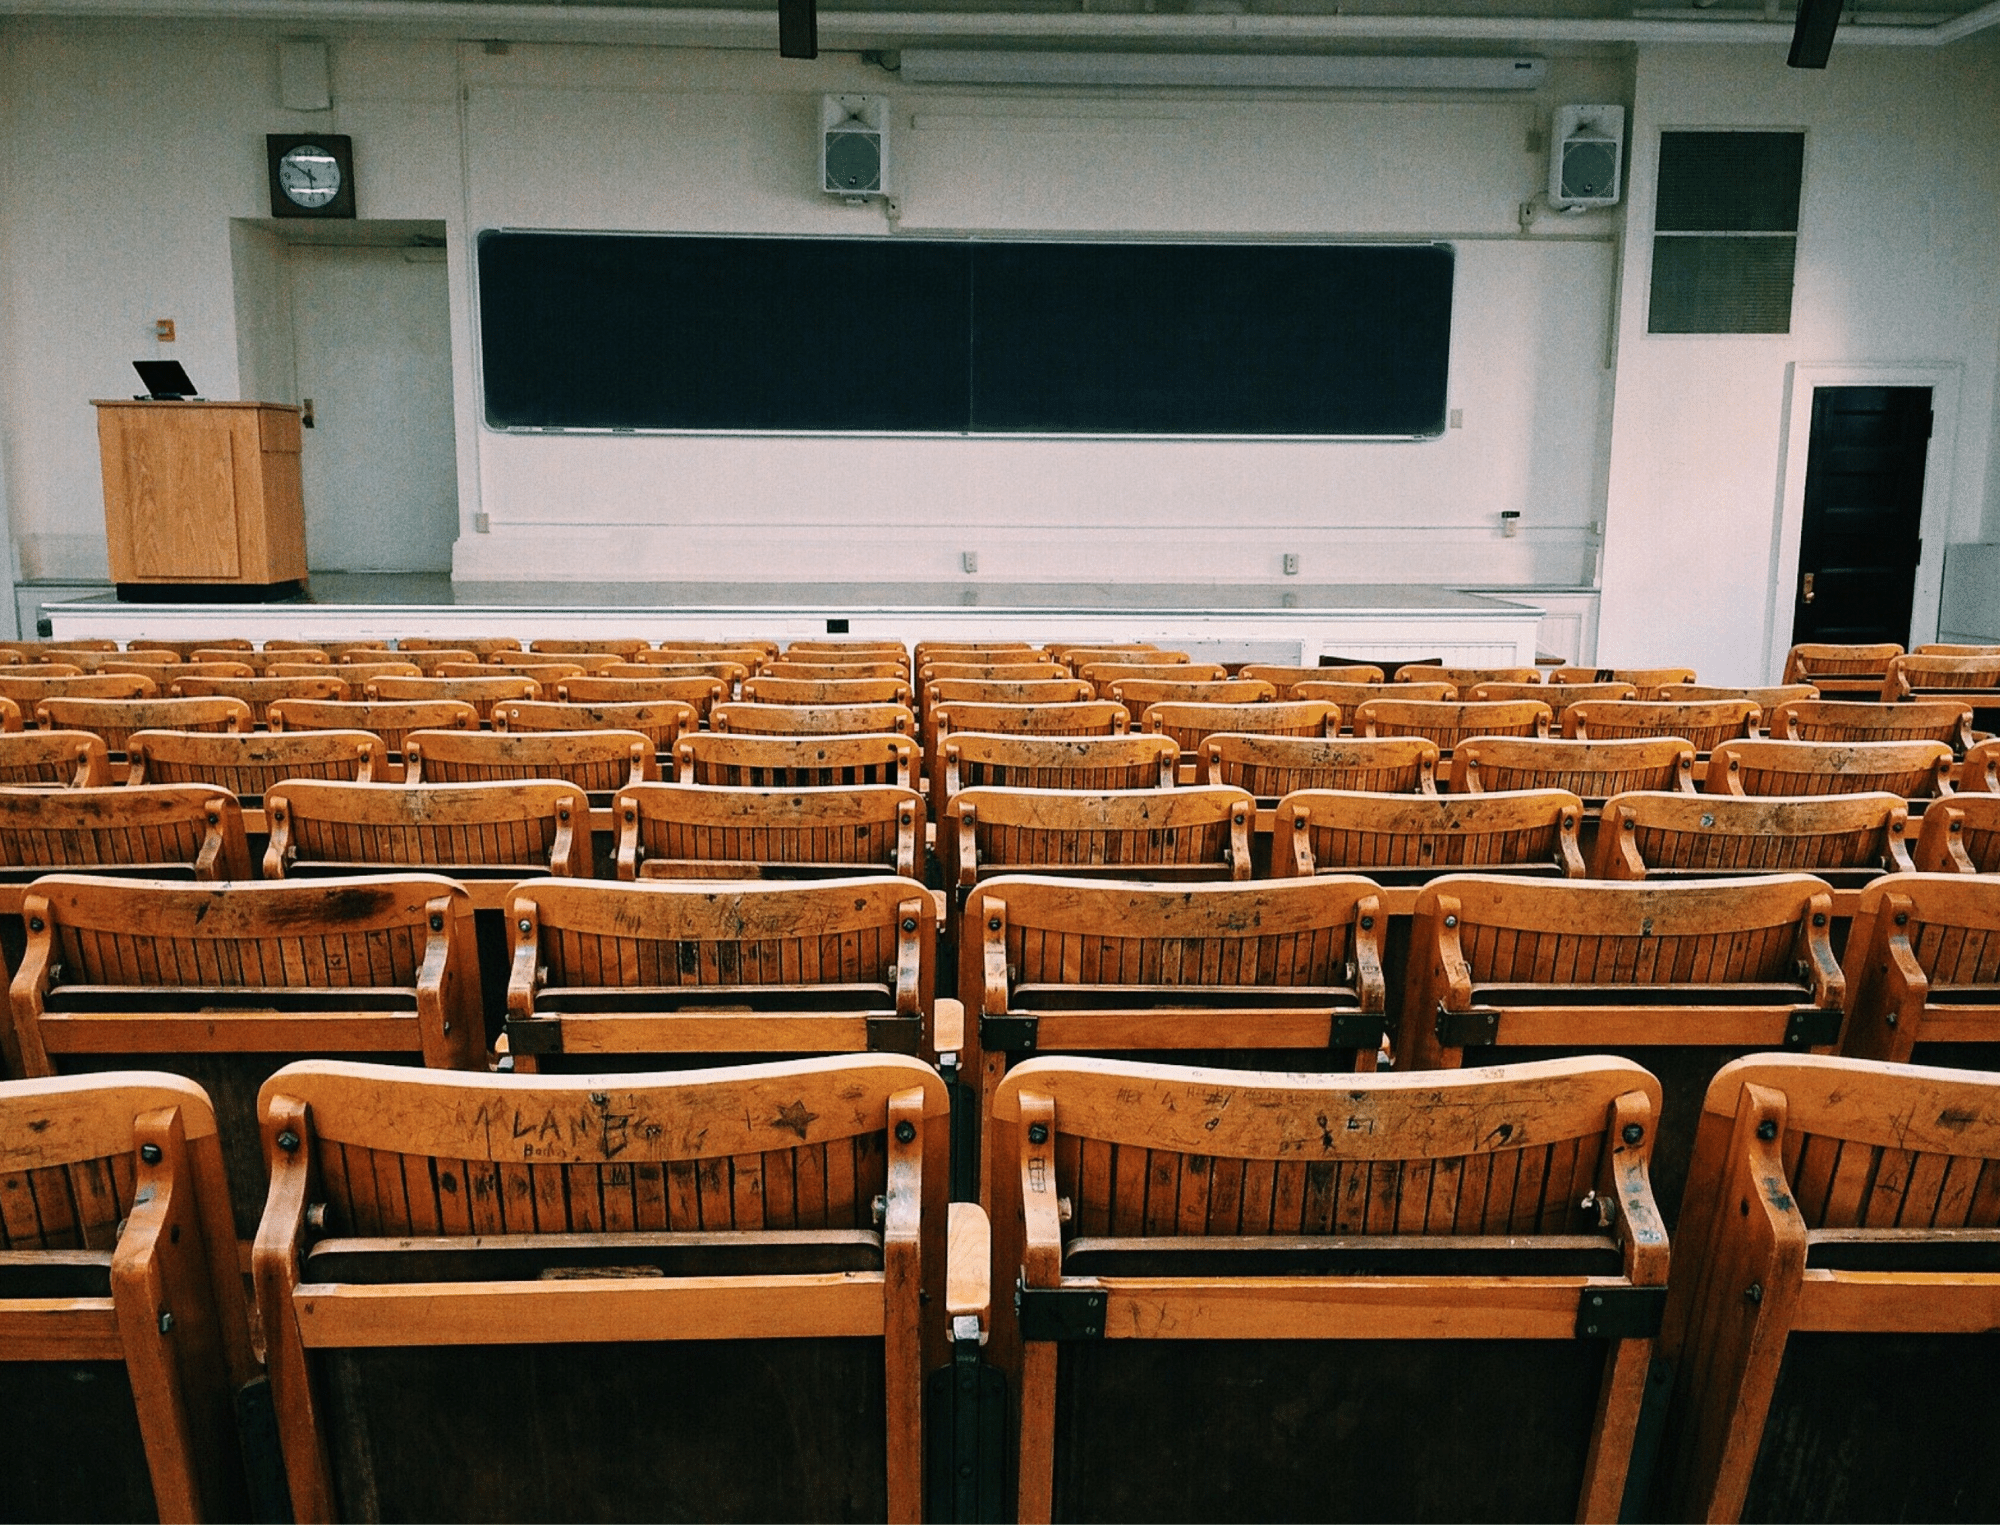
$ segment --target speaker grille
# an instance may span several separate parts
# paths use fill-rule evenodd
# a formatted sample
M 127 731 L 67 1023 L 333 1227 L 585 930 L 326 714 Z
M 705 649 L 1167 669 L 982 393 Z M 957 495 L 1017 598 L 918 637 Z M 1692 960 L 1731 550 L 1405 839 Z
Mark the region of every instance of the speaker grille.
M 833 192 L 872 192 L 881 189 L 881 154 L 879 137 L 873 132 L 832 130 L 827 133 L 825 141 L 826 190 Z
M 1660 143 L 1648 332 L 1663 334 L 1708 333 L 1780 333 L 1789 332 L 1803 164 L 1803 134 L 1775 132 L 1662 132 Z
M 1562 145 L 1561 190 L 1564 198 L 1591 199 L 1607 196 L 1616 182 L 1619 145 L 1611 139 L 1573 139 Z

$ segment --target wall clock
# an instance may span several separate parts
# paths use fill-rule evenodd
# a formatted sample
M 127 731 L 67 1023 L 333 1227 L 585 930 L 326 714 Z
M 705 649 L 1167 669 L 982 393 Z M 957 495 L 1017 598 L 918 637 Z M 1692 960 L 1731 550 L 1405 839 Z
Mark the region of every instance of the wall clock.
M 266 136 L 272 216 L 298 218 L 354 218 L 356 214 L 355 185 L 351 137 L 337 134 L 271 134 Z

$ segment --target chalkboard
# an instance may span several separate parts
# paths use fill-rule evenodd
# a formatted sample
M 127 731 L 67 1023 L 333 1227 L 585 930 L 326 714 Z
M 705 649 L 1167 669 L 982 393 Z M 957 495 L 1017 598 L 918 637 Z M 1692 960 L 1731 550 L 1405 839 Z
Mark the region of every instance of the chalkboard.
M 1454 264 L 1449 246 L 774 238 L 488 232 L 479 241 L 482 358 L 487 422 L 494 428 L 808 432 L 1425 437 L 1444 427 Z

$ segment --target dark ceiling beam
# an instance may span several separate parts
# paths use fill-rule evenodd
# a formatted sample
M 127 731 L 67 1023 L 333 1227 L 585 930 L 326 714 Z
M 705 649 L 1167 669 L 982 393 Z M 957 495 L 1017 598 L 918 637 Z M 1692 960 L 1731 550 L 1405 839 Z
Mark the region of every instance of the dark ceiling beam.
M 816 0 L 779 0 L 779 18 L 780 56 L 793 59 L 812 59 L 818 57 L 818 46 Z
M 1792 42 L 1787 61 L 1789 67 L 1797 69 L 1826 69 L 1844 5 L 1846 0 L 1799 0 Z

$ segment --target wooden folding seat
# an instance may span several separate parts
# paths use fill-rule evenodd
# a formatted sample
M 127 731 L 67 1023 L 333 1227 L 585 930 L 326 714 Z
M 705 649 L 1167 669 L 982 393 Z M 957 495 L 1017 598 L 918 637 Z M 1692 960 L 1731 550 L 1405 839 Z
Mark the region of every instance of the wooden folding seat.
M 1124 660 L 1136 653 L 1143 654 L 1143 659 L 1167 662 L 1188 660 L 1188 653 L 1167 651 L 1150 642 L 1125 642 L 1072 641 L 1047 643 L 1044 648 L 1050 660 L 1075 668 L 1075 658 L 1081 657 L 1085 660 Z
M 32 714 L 43 700 L 54 698 L 136 699 L 157 697 L 160 690 L 151 679 L 132 674 L 67 674 L 56 676 L 18 676 L 13 669 L 0 670 L 0 695 L 19 705 L 24 713 Z M 32 669 L 28 672 L 39 673 L 40 669 Z
M 378 738 L 385 756 L 399 757 L 405 736 L 412 731 L 479 728 L 479 713 L 472 704 L 457 700 L 432 700 L 416 702 L 354 702 L 289 699 L 272 702 L 266 715 L 272 731 L 368 731 Z
M 1179 743 L 1159 735 L 1056 737 L 953 732 L 941 743 L 942 793 L 932 797 L 946 802 L 966 788 L 1056 789 L 1098 791 L 1175 788 L 1180 752 Z
M 1905 653 L 1901 644 L 1848 644 L 1800 643 L 1789 650 L 1780 680 L 1783 684 L 1811 683 L 1827 696 L 1879 697 L 1890 661 Z
M 1236 677 L 1267 682 L 1272 685 L 1279 700 L 1288 701 L 1304 697 L 1293 692 L 1297 684 L 1308 682 L 1346 681 L 1350 682 L 1382 683 L 1385 675 L 1378 666 L 1353 666 L 1340 668 L 1295 666 L 1247 662 L 1238 669 Z
M 874 872 L 921 878 L 924 871 L 924 802 L 915 790 L 890 784 L 804 789 L 763 789 L 681 783 L 653 783 L 621 789 L 613 807 L 619 832 L 615 859 L 620 879 L 827 878 Z
M 38 662 L 29 664 L 5 664 L 10 667 L 21 667 L 20 671 L 9 674 L 0 674 L 17 678 L 28 677 L 34 678 L 75 677 L 86 676 L 82 667 L 62 662 Z
M 42 729 L 34 732 L 0 732 L 0 785 L 22 787 L 105 788 L 111 784 L 109 754 L 103 738 L 91 731 Z
M 739 1058 L 874 1051 L 934 1053 L 936 903 L 928 890 L 907 877 L 843 877 L 811 884 L 525 884 L 508 907 L 513 974 L 507 997 L 508 1046 L 523 1072 L 678 1067 L 663 1057 Z
M 470 901 L 464 889 L 441 877 L 414 874 L 300 883 L 189 884 L 62 874 L 38 880 L 24 897 L 28 948 L 12 989 L 11 1024 L 5 1028 L 10 1072 L 30 1077 L 146 1067 L 188 1076 L 213 1097 L 229 1173 L 236 1237 L 246 1241 L 255 1230 L 265 1182 L 255 1123 L 256 1089 L 273 1069 L 302 1054 L 358 1054 L 471 1070 L 485 1064 L 485 1035 Z
M 750 637 L 702 640 L 663 639 L 656 643 L 655 650 L 665 653 L 703 653 L 712 658 L 745 661 L 747 665 L 760 665 L 764 662 L 777 659 L 782 649 L 781 643 L 774 640 Z M 748 660 L 751 655 L 756 659 L 754 664 Z M 639 654 L 641 660 L 645 659 L 644 654 Z
M 1015 653 L 1027 653 L 1039 660 L 1048 650 L 1044 645 L 1025 640 L 1003 640 L 990 637 L 967 640 L 918 640 L 911 648 L 913 657 L 920 663 L 928 656 L 948 660 L 958 660 L 961 656 L 983 661 L 990 655 L 1002 657 Z
M 445 666 L 481 662 L 480 653 L 460 648 L 441 648 L 437 649 L 400 649 L 392 654 L 399 660 L 407 661 L 418 668 L 421 674 L 433 675 Z
M 902 678 L 871 678 L 847 680 L 820 680 L 768 677 L 761 674 L 742 684 L 741 700 L 746 703 L 793 705 L 898 705 L 913 708 L 914 700 L 909 684 Z
M 1573 703 L 1563 712 L 1563 735 L 1574 739 L 1600 741 L 1648 737 L 1679 737 L 1690 743 L 1698 753 L 1706 753 L 1731 738 L 1756 738 L 1762 723 L 1762 710 L 1749 699 L 1700 702 L 1626 701 Z
M 1670 1249 L 1648 1179 L 1661 1089 L 1638 1065 L 1597 1057 L 1458 1075 L 1295 1075 L 1051 1057 L 1026 1060 L 1001 1085 L 984 1128 L 995 1268 L 1019 1279 L 1018 1304 L 996 1297 L 990 1355 L 1019 1391 L 1018 1519 L 1057 1519 L 1618 1519 L 1634 1457 Z
M 1915 800 L 1951 793 L 1951 747 L 1941 742 L 1799 742 L 1751 740 L 1720 742 L 1710 756 L 1703 788 L 1710 794 L 1793 796 L 1885 792 Z
M 1205 782 L 1246 789 L 1261 800 L 1272 800 L 1299 789 L 1334 789 L 1403 794 L 1434 794 L 1439 750 L 1435 742 L 1419 737 L 1387 738 L 1299 738 L 1227 733 L 1211 735 L 1204 744 Z
M 326 653 L 338 661 L 345 659 L 348 654 L 367 652 L 387 653 L 388 646 L 387 640 L 341 637 L 320 639 L 268 639 L 262 642 L 262 649 L 267 652 L 286 651 L 317 651 Z M 232 643 L 212 643 L 219 647 Z
M 452 730 L 409 734 L 404 742 L 405 785 L 419 785 L 561 780 L 586 793 L 609 794 L 629 784 L 656 780 L 661 777 L 654 740 L 641 732 L 623 731 L 517 733 Z
M 1125 705 L 1137 728 L 1150 707 L 1159 704 L 1199 705 L 1219 705 L 1245 709 L 1274 702 L 1277 693 L 1273 686 L 1258 680 L 1200 680 L 1191 682 L 1165 681 L 1154 679 L 1120 679 L 1102 691 L 1102 698 Z M 1321 701 L 1294 701 L 1300 703 L 1325 703 Z
M 1279 799 L 1273 815 L 1272 874 L 1280 876 L 1363 873 L 1384 884 L 1420 884 L 1441 873 L 1469 870 L 1577 878 L 1586 870 L 1577 841 L 1583 803 L 1571 792 L 1557 789 L 1532 789 L 1461 796 L 1382 794 L 1329 790 L 1298 790 Z
M 1820 690 L 1812 684 L 1792 684 L 1744 687 L 1692 684 L 1673 684 L 1662 687 L 1658 692 L 1658 699 L 1663 702 L 1699 702 L 1737 699 L 1752 701 L 1769 717 L 1781 704 L 1820 699 Z
M 1198 785 L 1181 789 L 1117 792 L 985 788 L 963 789 L 947 803 L 938 838 L 939 857 L 962 902 L 981 881 L 1003 873 L 1053 874 L 1148 881 L 1250 880 L 1250 834 L 1256 803 L 1246 792 L 1225 787 Z
M 827 640 L 807 639 L 787 642 L 781 651 L 773 653 L 775 659 L 792 661 L 791 653 L 812 653 L 805 659 L 817 661 L 829 657 L 838 659 L 853 658 L 867 662 L 887 658 L 908 660 L 908 645 L 897 640 L 857 638 L 843 640 Z
M 173 652 L 184 661 L 191 660 L 197 651 L 206 650 L 231 653 L 231 660 L 236 653 L 255 650 L 255 643 L 244 637 L 218 637 L 196 639 L 148 639 L 139 643 L 144 649 Z
M 359 686 L 377 677 L 420 677 L 425 675 L 423 669 L 408 660 L 390 659 L 391 653 L 379 653 L 385 660 L 363 661 L 347 661 L 347 654 L 332 668 L 277 663 L 267 669 L 270 677 L 300 677 L 334 675 L 351 685 Z
M 63 789 L 0 788 L 0 883 L 21 884 L 64 869 L 207 880 L 248 880 L 252 871 L 239 801 L 226 790 L 202 784 Z
M 201 734 L 178 731 L 139 731 L 127 740 L 128 785 L 205 783 L 230 790 L 245 804 L 260 808 L 263 794 L 276 783 L 293 777 L 359 782 L 372 782 L 386 748 L 380 738 L 368 731 L 320 731 Z
M 1146 680 L 1179 684 L 1220 682 L 1228 679 L 1227 670 L 1219 664 L 1184 661 L 1177 663 L 1149 662 L 1099 661 L 1081 664 L 1074 669 L 1079 678 L 1094 685 L 1099 698 L 1110 698 L 1113 685 L 1123 680 Z
M 1038 705 L 1089 703 L 1097 698 L 1094 686 L 1079 679 L 1064 677 L 1024 679 L 976 679 L 952 677 L 930 679 L 923 692 L 927 712 L 938 705 L 975 704 Z
M 251 707 L 241 699 L 214 697 L 175 699 L 110 700 L 50 698 L 37 706 L 37 725 L 44 730 L 89 731 L 101 737 L 110 752 L 121 755 L 129 751 L 129 737 L 144 730 L 174 730 L 201 733 L 246 733 L 253 727 Z
M 1443 753 L 1450 753 L 1460 740 L 1483 736 L 1512 736 L 1547 737 L 1553 716 L 1548 704 L 1537 701 L 1505 703 L 1463 703 L 1375 699 L 1354 709 L 1350 724 L 1356 736 L 1423 736 L 1436 742 Z
M 1966 792 L 2000 793 L 2000 740 L 1989 740 L 1978 744 L 1967 752 L 1955 775 L 1955 789 Z
M 600 669 L 590 676 L 601 678 L 636 679 L 712 679 L 721 685 L 724 698 L 734 697 L 740 683 L 751 675 L 752 669 L 738 661 L 704 661 L 683 663 L 617 663 Z
M 399 652 L 426 651 L 468 651 L 481 658 L 499 652 L 517 652 L 523 649 L 519 639 L 496 637 L 464 637 L 455 635 L 448 637 L 397 637 L 396 648 Z
M 0 648 L 20 652 L 32 663 L 48 652 L 67 649 L 93 651 L 117 651 L 121 643 L 107 638 L 74 638 L 62 641 L 48 639 L 11 640 L 0 642 Z M 168 643 L 162 643 L 162 649 L 166 649 Z
M 1584 741 L 1562 738 L 1489 737 L 1468 740 L 1455 749 L 1450 787 L 1453 794 L 1526 789 L 1562 788 L 1580 797 L 1588 808 L 1595 808 L 1612 795 L 1643 789 L 1695 794 L 1693 746 L 1677 738 L 1645 738 L 1617 741 Z
M 950 732 L 974 731 L 991 734 L 1043 735 L 1080 737 L 1127 734 L 1131 717 L 1124 706 L 1104 699 L 1063 703 L 988 703 L 957 701 L 935 703 L 925 720 L 938 746 Z
M 1861 893 L 1845 952 L 1848 1021 L 1841 1052 L 1855 1057 L 1986 1070 L 2000 1069 L 2000 881 L 1984 875 L 1921 873 L 1878 878 Z
M 403 784 L 289 780 L 273 785 L 264 797 L 270 836 L 262 867 L 266 880 L 399 869 L 441 873 L 459 880 L 520 878 L 539 874 L 587 878 L 593 869 L 588 796 L 571 783 L 543 779 L 526 781 Z
M 51 653 L 53 663 L 75 668 L 86 674 L 123 670 L 133 664 L 151 668 L 182 665 L 178 653 L 168 650 L 153 650 L 140 648 L 129 651 L 67 651 Z
M 895 680 L 907 684 L 910 678 L 910 668 L 906 661 L 826 663 L 787 660 L 768 664 L 758 674 L 760 679 L 825 682 L 836 681 Z
M 498 676 L 527 677 L 547 686 L 563 679 L 584 676 L 590 670 L 580 663 L 553 656 L 529 660 L 509 660 L 505 655 L 483 661 L 440 663 L 427 674 L 420 672 L 416 675 L 440 678 L 489 678 Z
M 1894 703 L 1843 701 L 1807 701 L 1784 704 L 1769 714 L 1768 735 L 1775 740 L 1825 742 L 1942 741 L 1960 755 L 1976 744 L 1972 730 L 1973 706 L 1956 699 Z
M 516 674 L 538 677 L 544 672 L 572 675 L 598 673 L 633 664 L 630 659 L 618 653 L 554 652 L 493 652 L 477 664 L 481 673 L 488 675 L 499 673 Z
M 483 722 L 490 722 L 495 706 L 523 700 L 536 700 L 544 697 L 544 686 L 534 679 L 519 675 L 461 678 L 384 678 L 372 680 L 362 687 L 363 698 L 369 703 L 386 702 L 394 703 L 456 701 L 471 704 Z
M 176 680 L 169 692 L 174 698 L 227 698 L 247 704 L 254 724 L 270 725 L 272 705 L 284 702 L 350 702 L 357 691 L 349 687 L 342 669 L 326 668 L 326 676 L 231 678 L 186 678 Z
M 589 639 L 566 638 L 540 639 L 529 642 L 528 651 L 532 654 L 549 654 L 614 655 L 628 661 L 639 653 L 651 649 L 651 642 L 645 638 L 623 638 Z
M 1394 681 L 1399 684 L 1416 683 L 1448 683 L 1462 692 L 1482 683 L 1504 683 L 1542 686 L 1542 670 L 1532 666 L 1480 668 L 1425 664 L 1407 664 L 1395 670 Z
M 1916 698 L 1935 699 L 1950 697 L 1962 699 L 1985 711 L 2000 707 L 2000 652 L 1974 656 L 1905 655 L 1890 659 L 1879 697 L 1886 703 Z
M 1332 681 L 1315 681 L 1295 684 L 1292 691 L 1295 700 L 1316 700 L 1336 704 L 1344 716 L 1351 718 L 1360 705 L 1377 700 L 1396 702 L 1455 702 L 1459 691 L 1448 683 L 1387 683 Z
M 1971 656 L 2000 655 L 2000 644 L 1986 643 L 1934 643 L 1922 643 L 1914 649 L 1916 655 Z
M 674 750 L 674 778 L 683 783 L 766 789 L 818 788 L 883 784 L 913 789 L 919 769 L 918 748 L 910 737 L 894 734 L 838 736 L 762 736 L 706 732 L 681 735 Z
M 1914 856 L 1914 866 L 1922 872 L 2000 874 L 2000 795 L 1990 793 L 1960 793 L 1931 804 L 1923 814 L 1921 831 Z M 0 759 L 6 756 L 7 739 L 0 737 Z
M 1840 1040 L 1844 983 L 1828 939 L 1833 895 L 1826 882 L 1803 874 L 1654 884 L 1532 880 L 1467 874 L 1436 879 L 1418 893 L 1396 1055 L 1397 1068 L 1422 1071 L 1605 1053 L 1627 1056 L 1661 1077 L 1665 1093 L 1653 1165 L 1658 1199 L 1670 1219 L 1677 1212 L 1701 1095 L 1719 1066 L 1755 1048 L 1830 1049 Z
M 213 1108 L 200 1087 L 165 1073 L 133 1072 L 0 1083 L 0 1425 L 0 1500 L 9 1519 L 194 1521 L 255 1518 L 238 1437 L 236 1403 L 263 1385 L 251 1337 Z
M 1734 874 L 1811 873 L 1838 887 L 1858 886 L 1882 875 L 1911 869 L 1907 808 L 1901 797 L 1879 793 L 1826 796 L 1807 799 L 1742 798 L 1628 791 L 1604 804 L 1591 873 L 1602 880 L 1708 878 Z
M 1560 729 L 1565 709 L 1578 702 L 1634 700 L 1639 697 L 1639 691 L 1632 684 L 1615 682 L 1584 684 L 1523 684 L 1494 682 L 1475 684 L 1465 691 L 1465 698 L 1472 702 L 1518 702 L 1536 700 L 1548 704 L 1553 712 L 1552 729 Z
M 1990 1513 L 2000 1490 L 2000 1462 L 1988 1437 L 1995 1393 L 1991 1348 L 2000 1283 L 1994 1161 L 2000 1158 L 2000 1083 L 1993 1076 L 1802 1055 L 1754 1055 L 1718 1073 L 1703 1104 L 1658 1351 L 1676 1371 L 1648 1518 L 1728 1520 L 1974 1519 Z
M 663 1077 L 444 1076 L 334 1063 L 296 1064 L 273 1076 L 263 1098 L 265 1135 L 296 1142 L 271 1154 L 274 1178 L 255 1257 L 257 1293 L 295 1518 L 475 1518 L 506 1522 L 568 1518 L 919 1519 L 923 1511 L 925 1373 L 949 1364 L 945 1311 L 950 1118 L 944 1084 L 919 1060 L 887 1054 L 843 1056 Z M 392 1194 L 374 1188 L 376 1176 L 421 1184 Z
M 222 648 L 197 650 L 190 660 L 197 663 L 212 661 L 232 661 L 251 667 L 255 673 L 264 674 L 273 664 L 328 666 L 333 665 L 333 654 L 321 649 L 296 647 L 272 649 L 268 647 L 253 653 Z
M 719 732 L 802 736 L 806 735 L 917 734 L 916 718 L 911 708 L 898 704 L 793 705 L 733 702 L 716 704 L 708 716 L 710 728 Z
M 1070 679 L 1073 675 L 1060 663 L 1024 660 L 979 662 L 934 660 L 923 663 L 917 670 L 920 690 L 927 691 L 934 682 L 945 680 L 969 680 L 987 682 L 1026 682 Z
M 119 659 L 108 660 L 97 667 L 96 671 L 110 673 L 128 673 L 149 678 L 161 692 L 167 691 L 176 680 L 188 677 L 231 677 L 244 678 L 255 676 L 253 669 L 242 663 L 217 661 L 157 663 Z
M 677 702 L 592 704 L 524 701 L 496 706 L 493 717 L 494 731 L 512 734 L 535 732 L 633 731 L 649 738 L 660 756 L 670 756 L 678 738 L 697 729 L 701 718 L 693 706 Z M 478 728 L 475 715 L 472 728 Z
M 548 697 L 556 702 L 574 705 L 619 705 L 684 706 L 692 708 L 701 722 L 711 723 L 715 708 L 729 699 L 729 689 L 720 679 L 705 677 L 612 677 L 590 675 L 560 680 L 551 687 Z
M 1665 698 L 1664 691 L 1667 687 L 1697 683 L 1698 675 L 1695 669 L 1686 667 L 1626 668 L 1596 668 L 1564 667 L 1555 669 L 1546 676 L 1550 684 L 1593 684 L 1609 682 L 1628 683 L 1638 690 L 1638 698 L 1643 701 L 1657 701 Z
M 1144 732 L 1172 737 L 1188 757 L 1199 757 L 1209 737 L 1218 733 L 1257 734 L 1303 738 L 1337 736 L 1341 720 L 1338 707 L 1320 700 L 1281 702 L 1266 700 L 1247 703 L 1156 701 L 1145 706 L 1141 718 Z M 1125 699 L 1125 684 L 1114 689 L 1114 698 Z M 1257 685 L 1272 693 L 1269 684 Z

